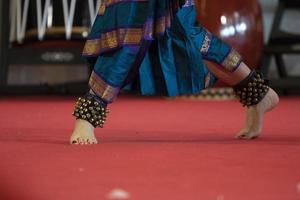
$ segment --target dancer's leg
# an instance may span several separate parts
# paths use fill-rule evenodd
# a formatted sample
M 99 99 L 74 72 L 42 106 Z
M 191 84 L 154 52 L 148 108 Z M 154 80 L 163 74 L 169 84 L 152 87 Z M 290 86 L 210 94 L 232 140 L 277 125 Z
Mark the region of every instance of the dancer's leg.
M 98 142 L 94 134 L 94 130 L 97 126 L 103 128 L 104 123 L 106 119 L 108 113 L 107 104 L 105 100 L 98 96 L 91 90 L 83 97 L 80 97 L 76 103 L 73 114 L 76 118 L 74 129 L 70 139 L 70 144 L 79 144 L 83 145 L 92 144 L 97 144 Z
M 96 138 L 94 133 L 95 125 L 91 124 L 93 123 L 89 121 L 87 117 L 91 118 L 92 113 L 88 114 L 85 114 L 85 119 L 83 119 L 81 113 L 84 114 L 85 112 L 83 107 L 82 111 L 80 108 L 77 108 L 81 106 L 77 106 L 80 101 L 79 99 L 74 110 L 74 116 L 75 114 L 76 119 L 74 129 L 72 134 L 70 138 L 70 143 L 78 145 L 78 144 L 83 145 L 93 144 L 97 144 L 98 142 Z M 91 90 L 90 89 L 89 94 L 94 95 L 96 94 Z M 97 107 L 95 107 L 95 112 L 97 109 Z M 76 112 L 77 109 L 77 114 Z
M 270 87 L 269 90 L 263 99 L 257 104 L 252 106 L 246 107 L 245 111 L 246 113 L 246 121 L 244 126 L 241 130 L 236 137 L 240 139 L 252 139 L 258 137 L 262 130 L 263 123 L 264 113 L 271 110 L 278 104 L 279 100 L 278 96 L 275 91 Z M 235 72 L 227 72 L 218 67 L 211 65 L 209 67 L 210 71 L 214 74 L 221 80 L 232 86 L 235 86 L 247 77 L 251 71 L 243 61 Z
M 124 47 L 112 53 L 106 54 L 99 56 L 93 64 L 93 71 L 90 78 L 89 83 L 90 90 L 88 94 L 82 98 L 86 100 L 86 96 L 92 100 L 98 101 L 97 106 L 91 105 L 86 105 L 86 102 L 83 102 L 82 106 L 76 106 L 74 110 L 76 119 L 75 127 L 70 140 L 71 144 L 96 144 L 97 140 L 94 134 L 94 127 L 102 127 L 101 121 L 105 121 L 101 118 L 103 113 L 99 111 L 103 110 L 102 109 L 106 110 L 107 105 L 113 102 L 119 93 L 120 89 L 124 83 L 131 67 L 135 62 L 138 53 L 139 48 L 128 47 Z M 99 112 L 95 114 L 97 108 Z M 76 115 L 76 110 L 80 113 Z M 92 126 L 91 119 L 94 124 Z M 91 114 L 89 109 L 91 109 Z M 98 122 L 98 124 L 94 123 Z
M 97 144 L 98 142 L 94 134 L 94 127 L 102 127 L 106 117 L 107 105 L 113 102 L 119 93 L 120 89 L 132 79 L 131 75 L 135 74 L 135 70 L 140 64 L 144 58 L 144 54 L 149 46 L 151 41 L 144 41 L 138 46 L 124 47 L 115 51 L 98 57 L 93 65 L 94 68 L 89 81 L 90 91 L 83 99 L 88 102 L 93 101 L 97 101 L 97 106 L 93 105 L 88 105 L 82 100 L 83 102 L 77 101 L 81 105 L 75 107 L 75 111 L 76 121 L 74 130 L 70 140 L 71 144 Z
M 203 41 L 201 49 L 202 56 L 206 59 L 214 62 L 220 65 L 219 66 L 209 65 L 208 67 L 211 72 L 221 80 L 233 87 L 237 86 L 243 81 L 248 78 L 251 72 L 250 68 L 243 62 L 241 56 L 231 47 L 225 43 L 215 36 L 204 29 L 206 31 L 205 38 Z M 274 108 L 278 104 L 279 100 L 278 96 L 275 91 L 270 87 L 267 92 L 260 102 L 250 105 L 246 107 L 246 121 L 245 125 L 242 129 L 237 135 L 237 138 L 244 139 L 252 139 L 258 137 L 262 130 L 264 114 Z M 249 92 L 250 95 L 253 94 Z

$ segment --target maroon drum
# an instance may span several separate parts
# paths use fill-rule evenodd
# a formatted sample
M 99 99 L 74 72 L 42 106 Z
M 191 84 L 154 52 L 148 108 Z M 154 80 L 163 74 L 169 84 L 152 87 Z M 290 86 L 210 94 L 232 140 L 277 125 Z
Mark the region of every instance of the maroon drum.
M 260 64 L 263 46 L 263 31 L 262 16 L 261 9 L 259 3 L 255 0 L 198 0 L 197 5 L 198 18 L 201 24 L 202 24 L 209 30 L 231 45 L 239 51 L 244 58 L 246 63 L 252 68 L 257 68 Z

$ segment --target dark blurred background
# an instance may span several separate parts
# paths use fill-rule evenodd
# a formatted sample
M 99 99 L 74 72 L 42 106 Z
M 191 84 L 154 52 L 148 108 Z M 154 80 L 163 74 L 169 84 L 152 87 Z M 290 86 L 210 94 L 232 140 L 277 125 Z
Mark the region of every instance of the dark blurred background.
M 0 94 L 77 94 L 86 91 L 87 83 L 90 71 L 81 57 L 81 51 L 86 37 L 102 0 L 0 0 L 0 7 Z M 299 93 L 300 83 L 300 0 L 199 0 L 198 10 L 200 22 L 204 24 L 207 28 L 238 49 L 252 68 L 259 68 L 270 80 L 273 87 L 285 95 Z

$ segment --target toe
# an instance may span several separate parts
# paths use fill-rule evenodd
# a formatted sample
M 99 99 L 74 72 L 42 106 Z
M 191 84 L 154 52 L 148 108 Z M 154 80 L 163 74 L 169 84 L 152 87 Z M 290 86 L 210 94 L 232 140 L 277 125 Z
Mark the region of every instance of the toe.
M 87 139 L 86 142 L 87 145 L 90 145 L 91 143 L 90 139 Z
M 79 138 L 73 137 L 70 139 L 70 143 L 74 145 L 78 145 L 80 142 L 79 143 Z
M 258 138 L 258 135 L 253 134 L 249 133 L 246 133 L 239 135 L 236 137 L 237 139 L 246 140 L 250 140 Z
M 235 137 L 237 139 L 244 139 L 247 135 L 249 131 L 243 130 L 239 132 Z
M 96 144 L 97 144 L 97 142 L 96 138 L 91 138 L 90 137 L 89 142 L 91 145 Z
M 249 135 L 248 139 L 251 140 L 256 139 L 260 136 L 258 135 Z
M 87 137 L 85 140 L 85 144 L 84 142 L 85 145 L 89 145 L 90 143 L 89 139 Z
M 235 138 L 240 139 L 247 139 L 247 135 L 246 134 L 242 134 L 240 135 L 239 135 Z
M 96 139 L 91 139 L 90 142 L 90 144 L 97 144 L 98 143 Z
M 95 138 L 91 140 L 91 143 L 94 144 L 98 144 L 98 142 Z
M 71 140 L 71 144 L 73 144 L 77 145 L 78 143 L 78 141 L 76 140 Z
M 70 144 L 76 144 L 77 143 L 77 139 L 75 135 L 73 134 L 70 139 Z
M 79 138 L 78 142 L 79 142 L 80 145 L 83 145 L 85 142 L 83 138 Z

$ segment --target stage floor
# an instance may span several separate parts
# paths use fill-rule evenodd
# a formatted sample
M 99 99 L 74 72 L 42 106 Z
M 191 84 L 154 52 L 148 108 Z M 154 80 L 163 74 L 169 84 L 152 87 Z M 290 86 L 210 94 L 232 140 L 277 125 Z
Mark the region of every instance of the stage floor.
M 282 98 L 279 106 L 271 113 L 266 115 L 265 126 L 262 137 L 252 141 L 239 141 L 232 138 L 242 126 L 244 120 L 243 109 L 237 101 L 215 101 L 171 100 L 159 98 L 120 97 L 111 107 L 111 113 L 105 128 L 96 130 L 100 144 L 93 146 L 72 146 L 68 144 L 74 121 L 71 115 L 75 98 L 67 97 L 1 97 L 0 102 L 0 200 L 84 200 L 128 199 L 133 200 L 296 200 L 300 198 L 300 97 Z M 116 189 L 120 191 L 115 193 L 119 198 L 113 197 L 112 192 Z

